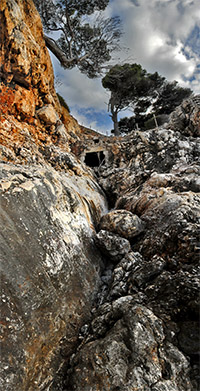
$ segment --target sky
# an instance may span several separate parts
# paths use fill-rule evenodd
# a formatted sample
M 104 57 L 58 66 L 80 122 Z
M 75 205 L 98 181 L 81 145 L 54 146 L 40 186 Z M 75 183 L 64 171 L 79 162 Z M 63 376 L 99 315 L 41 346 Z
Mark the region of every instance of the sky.
M 191 88 L 196 94 L 200 93 L 200 0 L 111 0 L 108 6 L 104 12 L 105 17 L 120 16 L 123 33 L 120 44 L 121 50 L 114 54 L 111 63 L 113 65 L 117 63 L 123 64 L 124 62 L 141 64 L 144 69 L 151 73 L 156 71 L 163 76 L 169 81 L 177 80 L 181 86 Z M 56 80 L 56 90 L 63 96 L 71 110 L 71 114 L 78 120 L 80 124 L 108 135 L 113 127 L 108 111 L 109 92 L 104 89 L 101 84 L 101 78 L 91 79 L 80 73 L 79 69 L 65 70 L 60 67 L 58 60 L 51 54 Z M 122 112 L 120 116 L 124 117 L 127 113 Z

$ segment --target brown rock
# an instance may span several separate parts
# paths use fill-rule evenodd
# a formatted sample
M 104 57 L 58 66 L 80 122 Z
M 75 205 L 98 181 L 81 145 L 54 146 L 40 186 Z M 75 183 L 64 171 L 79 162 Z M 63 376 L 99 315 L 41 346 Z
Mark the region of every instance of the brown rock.
M 46 124 L 49 125 L 55 125 L 59 118 L 55 110 L 51 104 L 50 104 L 42 107 L 41 109 L 37 110 L 37 114 L 42 121 Z
M 45 44 L 41 20 L 32 0 L 2 0 L 0 3 L 0 73 L 0 142 L 3 147 L 1 150 L 1 160 L 16 162 L 24 164 L 37 163 L 46 163 L 50 164 L 50 157 L 55 146 L 61 148 L 65 152 L 70 152 L 69 141 L 73 144 L 75 140 L 79 140 L 79 135 L 83 132 L 77 121 L 73 118 L 65 108 L 61 107 L 54 88 L 54 78 L 53 69 L 48 51 Z M 56 123 L 59 119 L 59 125 L 56 129 Z M 35 112 L 38 110 L 39 115 Z
M 14 101 L 15 105 L 9 105 L 7 109 L 9 113 L 23 112 L 27 115 L 32 115 L 35 106 L 41 105 L 41 102 L 50 103 L 60 112 L 60 106 L 54 88 L 54 79 L 52 66 L 49 54 L 44 42 L 42 24 L 38 13 L 32 1 L 32 0 L 23 1 L 21 0 L 2 0 L 0 4 L 0 23 L 1 27 L 0 40 L 1 47 L 0 58 L 0 73 L 2 84 L 9 85 L 12 81 L 12 89 L 18 89 L 18 93 L 15 94 Z M 22 100 L 27 103 L 22 103 Z
M 100 225 L 100 229 L 109 231 L 115 233 L 119 234 L 119 235 L 128 239 L 131 239 L 136 236 L 143 232 L 145 224 L 142 221 L 138 216 L 128 211 L 124 210 L 114 210 L 101 217 L 99 227 Z

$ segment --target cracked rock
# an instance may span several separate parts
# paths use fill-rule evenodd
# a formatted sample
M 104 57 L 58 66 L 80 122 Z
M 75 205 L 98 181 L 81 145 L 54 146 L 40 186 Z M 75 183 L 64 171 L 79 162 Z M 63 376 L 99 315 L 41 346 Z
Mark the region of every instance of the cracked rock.
M 119 262 L 125 255 L 126 254 L 131 251 L 131 247 L 129 241 L 126 239 L 116 234 L 103 230 L 102 230 L 97 234 L 96 239 L 96 243 L 97 245 L 101 250 L 103 254 L 115 263 Z
M 130 240 L 131 239 L 143 232 L 145 225 L 143 221 L 136 215 L 128 211 L 124 210 L 114 210 L 101 217 L 99 227 L 100 225 L 100 229 L 109 231 L 117 234 Z

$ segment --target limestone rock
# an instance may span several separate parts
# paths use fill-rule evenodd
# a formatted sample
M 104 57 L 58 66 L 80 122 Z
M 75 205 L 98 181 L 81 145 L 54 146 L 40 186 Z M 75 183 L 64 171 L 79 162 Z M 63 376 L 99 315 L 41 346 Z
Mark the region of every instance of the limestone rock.
M 109 231 L 117 234 L 130 240 L 131 239 L 140 234 L 144 229 L 144 225 L 145 225 L 137 215 L 135 215 L 128 211 L 124 210 L 114 210 L 101 217 L 99 227 L 100 225 L 100 229 Z
M 129 241 L 126 239 L 116 234 L 114 234 L 108 231 L 102 230 L 96 235 L 96 243 L 97 245 L 106 256 L 115 263 L 119 261 L 123 258 L 125 254 L 131 251 L 131 247 Z
M 60 106 L 54 88 L 54 81 L 53 70 L 49 54 L 44 42 L 42 26 L 41 20 L 32 0 L 23 1 L 21 0 L 2 0 L 0 6 L 0 17 L 1 31 L 0 38 L 1 44 L 0 65 L 0 75 L 2 82 L 0 94 L 2 101 L 4 96 L 7 101 L 5 107 L 6 112 L 15 115 L 23 113 L 26 117 L 34 115 L 35 108 L 44 104 L 53 104 L 57 111 L 60 112 Z
M 65 124 L 60 124 L 56 127 L 55 132 L 58 136 L 59 137 L 59 141 L 63 142 L 61 143 L 66 143 L 68 141 L 67 138 L 67 134 L 66 129 L 64 125 Z
M 188 374 L 189 368 L 189 363 L 182 353 L 173 345 L 169 344 L 164 341 L 164 332 L 162 322 L 148 309 L 143 306 L 134 305 L 128 297 L 120 301 L 118 299 L 118 317 L 113 317 L 114 321 L 114 325 L 109 328 L 105 337 L 86 343 L 72 360 L 71 363 L 72 369 L 69 373 L 69 379 L 67 391 L 71 391 L 79 389 L 81 384 L 81 391 L 91 390 L 94 391 L 98 388 L 101 391 L 119 389 L 125 391 L 130 391 L 134 388 L 143 391 L 152 389 L 169 391 L 176 390 L 192 390 Z M 112 313 L 112 309 L 109 309 L 109 313 Z
M 151 256 L 158 253 L 162 254 L 167 251 L 168 256 L 176 252 L 177 257 L 183 262 L 183 260 L 189 260 L 192 256 L 193 261 L 198 260 L 198 247 L 197 247 L 199 227 L 199 207 L 200 199 L 198 194 L 188 189 L 199 189 L 194 175 L 187 176 L 187 182 L 183 175 L 177 178 L 173 175 L 156 175 L 151 176 L 149 181 L 145 182 L 142 187 L 139 195 L 135 195 L 132 199 L 131 210 L 138 212 L 147 225 L 142 240 L 138 241 L 138 247 L 142 253 L 147 256 Z M 179 185 L 179 181 L 183 191 L 179 193 L 174 192 L 173 187 L 177 189 Z M 188 184 L 184 189 L 184 182 Z
M 198 333 L 199 309 L 198 246 L 199 182 L 198 176 L 199 140 L 199 96 L 193 96 L 181 104 L 171 116 L 168 124 L 145 132 L 137 130 L 124 137 L 106 137 L 79 125 L 59 103 L 54 88 L 53 70 L 43 37 L 42 24 L 32 0 L 0 0 L 0 79 L 0 134 L 2 161 L 0 174 L 1 184 L 1 257 L 3 266 L 1 283 L 2 293 L 2 373 L 1 388 L 6 391 L 108 391 L 132 391 L 134 387 L 142 391 L 198 391 Z M 107 196 L 112 212 L 108 213 L 104 189 Z M 101 230 L 95 235 L 102 213 Z
M 49 104 L 44 106 L 41 109 L 37 110 L 37 114 L 42 121 L 46 124 L 48 125 L 52 125 L 56 124 L 56 123 L 59 119 L 58 115 L 57 115 L 55 110 L 52 105 Z
M 170 122 L 168 126 L 171 129 L 177 130 L 182 133 L 186 135 L 190 135 L 195 137 L 200 136 L 200 96 L 198 95 L 192 98 L 190 98 L 185 100 L 181 105 L 177 107 L 170 117 Z
M 140 288 L 146 286 L 160 274 L 161 274 L 167 263 L 162 258 L 155 256 L 149 261 L 145 261 L 142 257 L 140 253 L 130 252 L 121 260 L 115 268 L 113 272 L 112 284 L 111 285 L 109 295 L 112 299 L 114 298 L 123 296 L 129 294 L 127 293 L 133 294 L 137 293 Z
M 176 170 L 189 170 L 198 160 L 200 152 L 200 143 L 196 133 L 199 128 L 199 96 L 189 99 L 188 105 L 196 114 L 191 117 L 193 122 L 194 132 L 185 134 L 181 129 L 173 126 L 173 122 L 169 123 L 167 127 L 162 126 L 157 129 L 151 129 L 147 131 L 134 131 L 125 137 L 102 140 L 102 148 L 106 157 L 105 162 L 99 169 L 99 182 L 106 192 L 110 200 L 111 206 L 117 209 L 125 209 L 122 203 L 118 203 L 119 198 L 130 197 L 132 193 L 155 173 L 160 174 L 168 174 Z M 175 110 L 174 118 L 178 118 L 178 114 Z M 183 110 L 184 102 L 178 109 Z M 190 116 L 190 112 L 188 107 L 188 116 Z
M 54 86 L 54 78 L 53 69 L 48 51 L 45 44 L 41 20 L 32 0 L 2 0 L 0 3 L 0 45 L 1 49 L 0 54 L 0 104 L 1 108 L 0 113 L 0 143 L 4 148 L 1 152 L 0 159 L 6 162 L 25 164 L 43 164 L 44 162 L 49 165 L 49 155 L 51 155 L 52 146 L 59 146 L 63 151 L 68 152 L 70 151 L 69 143 L 79 140 L 79 136 L 83 130 L 78 123 L 69 113 L 65 108 L 60 105 Z M 37 116 L 39 111 L 42 120 Z
M 105 149 L 105 164 L 98 169 L 99 181 L 108 195 L 112 207 L 131 212 L 147 224 L 141 235 L 135 236 L 133 248 L 115 265 L 102 303 L 94 310 L 91 330 L 84 344 L 72 360 L 72 365 L 67 384 L 70 391 L 81 385 L 81 389 L 94 388 L 113 390 L 131 390 L 134 384 L 139 390 L 194 391 L 199 390 L 198 381 L 199 377 L 197 352 L 194 347 L 198 345 L 197 338 L 197 327 L 199 308 L 198 292 L 200 285 L 198 274 L 199 247 L 198 243 L 199 221 L 199 168 L 197 163 L 199 152 L 199 142 L 197 138 L 199 105 L 198 96 L 181 105 L 171 117 L 178 120 L 179 110 L 183 113 L 184 119 L 181 126 L 177 122 L 174 126 L 172 121 L 168 126 L 146 132 L 134 132 L 127 137 L 112 139 Z M 126 315 L 133 305 L 150 310 L 162 325 L 164 340 L 157 344 L 157 357 L 153 355 L 150 359 L 147 352 L 147 361 L 142 365 L 142 351 L 137 345 L 140 341 L 139 332 L 142 322 L 137 325 L 137 341 L 135 338 L 134 351 L 138 359 L 136 364 L 132 363 L 130 345 L 134 338 L 129 335 L 121 338 L 124 329 L 129 324 Z M 109 346 L 113 346 L 112 364 L 110 363 Z M 140 343 L 145 345 L 148 333 L 143 329 L 144 340 Z M 105 229 L 113 229 L 111 219 Z M 130 350 L 126 352 L 122 341 L 130 341 L 125 346 Z M 118 368 L 115 363 L 116 355 L 120 359 Z M 186 356 L 190 355 L 190 364 Z M 158 365 L 156 372 L 153 365 Z M 154 324 L 151 330 L 156 330 Z M 155 373 L 159 374 L 157 379 Z
M 33 391 L 47 389 L 53 381 L 56 372 L 69 358 L 77 343 L 79 329 L 89 316 L 92 300 L 99 283 L 99 270 L 103 261 L 100 253 L 94 243 L 96 218 L 106 209 L 105 199 L 96 186 L 94 181 L 90 181 L 87 176 L 81 177 L 67 173 L 58 172 L 51 168 L 38 166 L 32 167 L 22 167 L 15 165 L 1 164 L 0 178 L 1 200 L 0 204 L 1 234 L 0 242 L 2 269 L 1 287 L 2 295 L 2 308 L 1 312 L 3 324 L 2 330 L 1 363 L 2 376 L 1 381 L 1 388 L 6 391 L 17 390 L 26 390 Z

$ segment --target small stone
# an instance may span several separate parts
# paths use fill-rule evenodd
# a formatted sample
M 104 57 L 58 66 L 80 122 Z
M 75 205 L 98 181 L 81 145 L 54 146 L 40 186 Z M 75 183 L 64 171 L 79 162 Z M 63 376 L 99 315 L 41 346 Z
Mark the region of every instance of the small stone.
M 100 228 L 120 235 L 121 236 L 127 239 L 131 239 L 143 232 L 145 225 L 143 221 L 136 215 L 131 212 L 124 210 L 114 210 L 103 216 L 102 217 L 100 221 Z
M 119 262 L 125 255 L 126 254 L 131 251 L 131 247 L 129 241 L 126 239 L 116 234 L 103 230 L 102 230 L 97 234 L 96 239 L 96 243 L 103 253 L 115 263 Z
M 39 116 L 40 120 L 44 121 L 47 125 L 51 125 L 56 124 L 56 123 L 58 120 L 59 119 L 57 114 L 55 110 L 51 104 L 50 104 L 43 106 L 41 109 L 37 110 L 37 115 Z
M 62 124 L 60 124 L 60 125 L 56 127 L 55 133 L 59 136 L 60 141 L 66 142 L 67 140 L 67 135 L 65 126 Z

